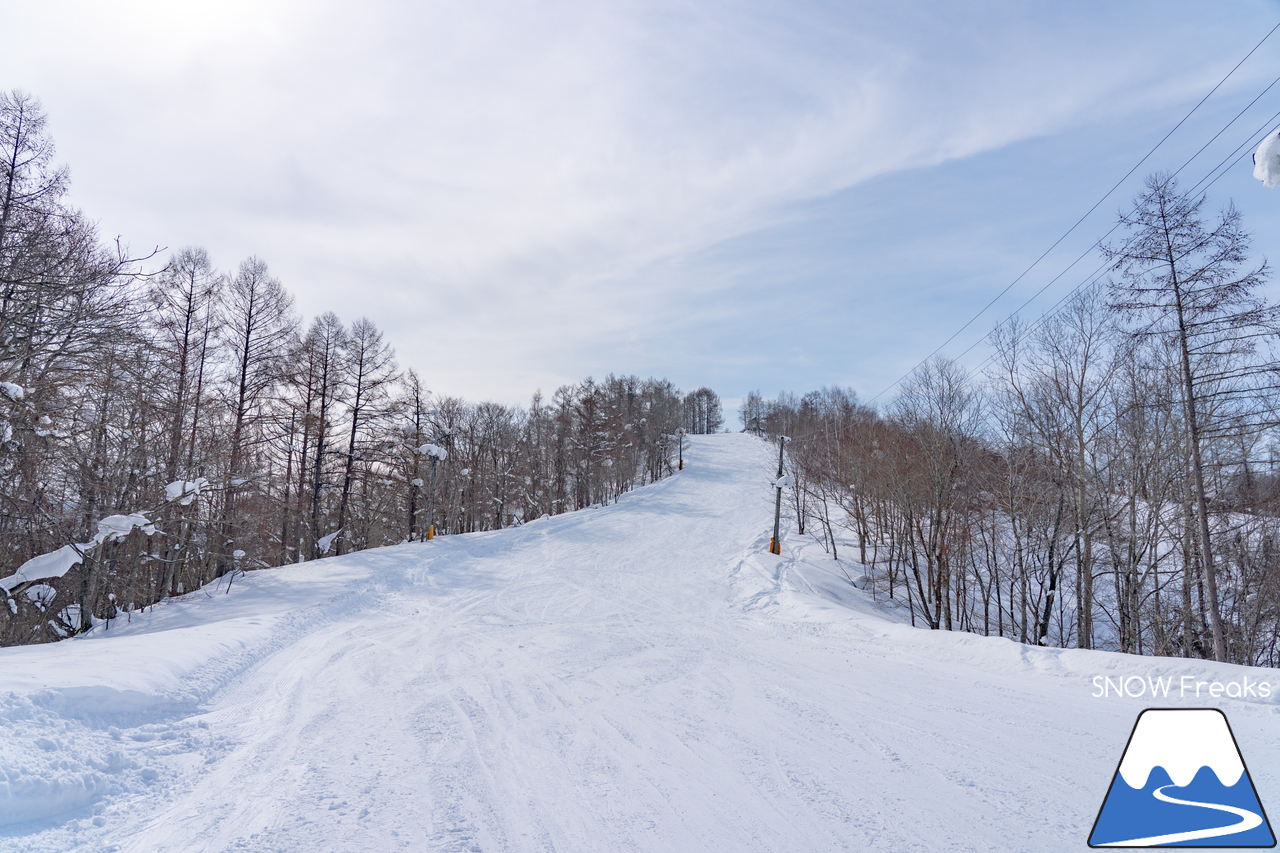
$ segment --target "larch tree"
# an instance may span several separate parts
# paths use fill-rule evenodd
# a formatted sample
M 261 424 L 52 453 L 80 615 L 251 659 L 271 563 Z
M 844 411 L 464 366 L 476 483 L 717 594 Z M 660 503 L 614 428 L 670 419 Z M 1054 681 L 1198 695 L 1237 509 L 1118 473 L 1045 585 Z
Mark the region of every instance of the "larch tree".
M 309 534 L 306 543 L 299 542 L 299 554 L 314 560 L 322 556 L 321 540 L 325 536 L 324 491 L 329 484 L 327 478 L 328 463 L 335 453 L 331 446 L 331 438 L 337 419 L 337 408 L 346 393 L 347 365 L 345 357 L 346 331 L 340 319 L 333 312 L 327 312 L 314 319 L 298 350 L 295 366 L 303 431 L 300 449 L 298 498 Z
M 1136 317 L 1136 335 L 1163 337 L 1176 352 L 1179 394 L 1191 466 L 1190 484 L 1199 562 L 1205 586 L 1214 658 L 1222 662 L 1230 659 L 1221 610 L 1223 601 L 1211 532 L 1209 482 L 1206 466 L 1207 443 L 1229 430 L 1253 428 L 1272 419 L 1273 364 L 1269 358 L 1260 358 L 1259 344 L 1276 333 L 1277 312 L 1256 293 L 1266 278 L 1266 265 L 1244 270 L 1250 241 L 1232 204 L 1210 221 L 1203 212 L 1205 195 L 1181 192 L 1172 176 L 1158 174 L 1148 178 L 1145 192 L 1136 199 L 1133 210 L 1120 218 L 1129 235 L 1123 243 L 1105 249 L 1119 277 L 1112 284 L 1112 304 L 1118 310 Z
M 187 247 L 174 254 L 165 270 L 155 278 L 149 291 L 153 325 L 156 331 L 155 349 L 163 355 L 162 369 L 167 375 L 163 391 L 168 400 L 161 413 L 167 434 L 165 464 L 165 474 L 172 482 L 181 474 L 193 477 L 195 472 L 188 470 L 194 462 L 201 407 L 205 400 L 205 379 L 217 335 L 217 310 L 224 279 L 214 268 L 205 249 L 197 247 Z
M 345 359 L 348 370 L 350 387 L 347 417 L 347 445 L 344 458 L 343 477 L 336 522 L 337 530 L 345 531 L 348 526 L 348 516 L 359 451 L 365 441 L 364 433 L 370 426 L 388 418 L 391 412 L 390 395 L 391 386 L 399 377 L 393 351 L 374 324 L 365 317 L 353 322 L 345 342 Z M 357 538 L 350 533 L 344 533 L 338 537 L 338 554 L 345 553 L 348 543 Z
M 254 256 L 242 261 L 236 274 L 227 285 L 225 307 L 228 362 L 226 411 L 229 419 L 229 430 L 221 528 L 219 575 L 231 566 L 226 557 L 236 558 L 239 518 L 238 500 L 250 484 L 255 450 L 265 439 L 262 428 L 265 424 L 268 391 L 281 379 L 281 362 L 286 353 L 286 347 L 296 328 L 292 298 L 277 279 L 270 275 L 266 263 Z
M 220 294 L 224 279 L 214 268 L 204 248 L 190 247 L 177 251 L 161 274 L 153 279 L 148 290 L 150 349 L 157 355 L 156 378 L 152 391 L 154 417 L 162 434 L 158 445 L 164 447 L 162 461 L 165 483 L 194 483 L 207 473 L 208 461 L 204 456 L 212 429 L 201 420 L 209 415 L 207 383 L 217 350 Z M 167 504 L 156 519 L 169 534 L 158 558 L 164 568 L 161 586 L 166 594 L 176 593 L 194 553 L 193 540 L 203 502 L 189 500 Z

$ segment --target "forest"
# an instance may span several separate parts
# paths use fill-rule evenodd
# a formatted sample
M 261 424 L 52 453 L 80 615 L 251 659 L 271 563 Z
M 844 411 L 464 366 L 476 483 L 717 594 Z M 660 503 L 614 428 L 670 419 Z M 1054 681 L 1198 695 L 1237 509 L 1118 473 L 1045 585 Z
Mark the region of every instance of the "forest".
M 68 171 L 58 164 L 40 103 L 28 94 L 0 92 L 0 593 L 0 646 L 52 641 L 80 632 L 225 578 L 226 589 L 240 572 L 443 535 L 500 528 L 615 500 L 627 490 L 673 473 L 683 433 L 716 432 L 723 426 L 719 397 L 706 387 L 684 395 L 667 380 L 614 376 L 566 385 L 521 407 L 435 395 L 419 372 L 399 366 L 390 344 L 372 321 L 324 313 L 303 324 L 287 289 L 256 256 L 223 271 L 198 246 L 140 257 L 100 237 L 93 222 L 69 202 Z
M 1171 176 L 1156 174 L 1120 221 L 1125 237 L 1104 247 L 1108 277 L 1081 286 L 1034 324 L 1015 317 L 991 332 L 992 356 L 976 369 L 934 356 L 905 377 L 882 412 L 860 403 L 854 392 L 833 388 L 768 400 L 750 394 L 739 410 L 743 427 L 786 443 L 791 483 L 787 492 L 799 531 L 819 538 L 832 557 L 853 546 L 866 574 L 848 579 L 907 608 L 915 625 L 1009 637 L 1022 643 L 1213 659 L 1251 665 L 1280 666 L 1280 481 L 1276 448 L 1277 308 L 1261 296 L 1268 268 L 1249 259 L 1249 237 L 1233 205 L 1213 214 L 1204 195 L 1181 192 Z

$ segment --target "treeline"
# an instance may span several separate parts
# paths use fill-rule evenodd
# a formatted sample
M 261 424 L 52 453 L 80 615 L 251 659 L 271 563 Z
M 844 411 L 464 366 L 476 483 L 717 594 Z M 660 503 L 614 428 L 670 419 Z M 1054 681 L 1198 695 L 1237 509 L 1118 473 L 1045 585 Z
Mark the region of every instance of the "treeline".
M 991 336 L 996 354 L 980 372 L 934 358 L 906 378 L 883 413 L 860 404 L 852 392 L 830 389 L 768 401 L 752 394 L 741 408 L 742 428 L 791 438 L 788 457 L 795 488 L 788 492 L 800 531 L 816 535 L 833 554 L 841 541 L 853 542 L 867 575 L 859 582 L 904 604 L 918 625 L 1008 637 L 1028 643 L 1280 666 L 1280 473 L 1276 466 L 1276 309 L 1257 294 L 1267 269 L 1246 267 L 1248 239 L 1233 208 L 1209 218 L 1203 196 L 1183 194 L 1169 177 L 1155 176 L 1122 222 L 1128 236 L 1108 249 L 1112 279 L 1079 290 L 1042 322 L 1004 324 Z
M 671 472 L 679 431 L 712 432 L 722 427 L 719 398 L 706 387 L 685 396 L 667 381 L 623 376 L 565 386 L 523 408 L 432 395 L 416 371 L 401 369 L 381 332 L 366 318 L 347 324 L 330 312 L 302 325 L 287 291 L 260 258 L 248 258 L 233 271 L 218 270 L 201 248 L 183 249 L 148 274 L 144 262 L 100 241 L 92 224 L 67 202 L 67 172 L 57 167 L 38 101 L 20 93 L 0 94 L 0 492 L 0 610 L 0 646 L 56 639 L 242 570 L 285 564 L 437 535 L 494 529 L 601 503 Z

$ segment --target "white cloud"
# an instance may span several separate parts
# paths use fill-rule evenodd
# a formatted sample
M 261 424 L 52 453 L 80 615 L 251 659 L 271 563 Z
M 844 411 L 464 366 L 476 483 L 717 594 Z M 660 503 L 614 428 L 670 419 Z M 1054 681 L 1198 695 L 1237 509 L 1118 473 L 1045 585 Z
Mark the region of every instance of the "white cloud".
M 649 277 L 642 293 L 630 284 L 637 270 L 774 221 L 783 206 L 901 168 L 924 167 L 1146 104 L 1178 99 L 1220 71 L 1230 52 L 1199 68 L 1181 60 L 1187 46 L 1203 36 L 1166 4 L 1119 9 L 1113 4 L 968 3 L 638 2 L 285 2 L 11 3 L 5 15 L 25 37 L 0 58 L 2 76 L 44 99 L 62 152 L 72 166 L 76 196 L 107 228 L 137 243 L 206 244 L 228 268 L 249 252 L 263 255 L 311 312 L 332 308 L 348 318 L 366 313 L 384 327 L 408 360 L 453 392 L 513 398 L 575 372 L 554 353 L 596 349 L 678 314 L 680 297 Z

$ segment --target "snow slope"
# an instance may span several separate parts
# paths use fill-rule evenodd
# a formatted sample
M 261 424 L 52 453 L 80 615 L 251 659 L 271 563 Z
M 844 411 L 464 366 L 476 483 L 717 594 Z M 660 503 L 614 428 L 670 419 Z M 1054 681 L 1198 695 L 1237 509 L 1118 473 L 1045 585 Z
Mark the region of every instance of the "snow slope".
M 1280 814 L 1280 677 L 1270 698 L 1179 698 L 1176 679 L 1266 682 L 1272 671 L 1091 652 L 1034 649 L 996 638 L 920 630 L 852 586 L 815 544 L 792 536 L 780 558 L 765 553 L 772 518 L 770 448 L 748 435 L 693 438 L 685 471 L 606 507 L 545 519 L 512 530 L 445 538 L 266 571 L 167 603 L 125 624 L 56 645 L 0 651 L 0 851 L 830 851 L 1081 851 L 1139 710 L 1148 706 L 1221 707 L 1228 715 L 1263 804 Z M 1174 677 L 1174 693 L 1158 700 L 1095 696 L 1096 677 Z

